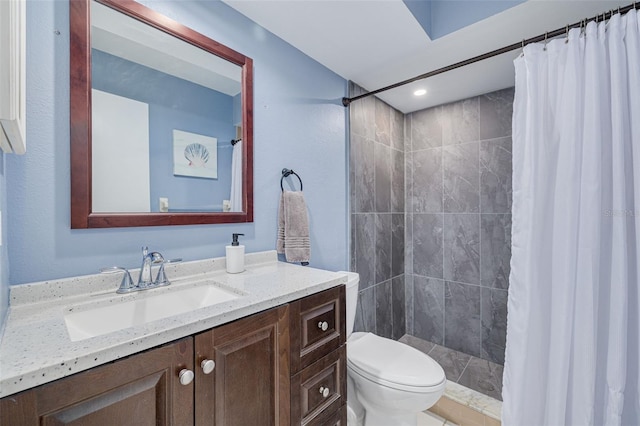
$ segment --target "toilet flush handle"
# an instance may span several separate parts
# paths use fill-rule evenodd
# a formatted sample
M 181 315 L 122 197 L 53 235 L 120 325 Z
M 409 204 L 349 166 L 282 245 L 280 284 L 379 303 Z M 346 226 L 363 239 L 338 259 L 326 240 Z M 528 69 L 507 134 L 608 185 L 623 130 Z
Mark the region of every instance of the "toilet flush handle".
M 318 323 L 318 328 L 322 330 L 323 331 L 327 331 L 328 327 L 328 322 L 326 321 L 322 321 Z

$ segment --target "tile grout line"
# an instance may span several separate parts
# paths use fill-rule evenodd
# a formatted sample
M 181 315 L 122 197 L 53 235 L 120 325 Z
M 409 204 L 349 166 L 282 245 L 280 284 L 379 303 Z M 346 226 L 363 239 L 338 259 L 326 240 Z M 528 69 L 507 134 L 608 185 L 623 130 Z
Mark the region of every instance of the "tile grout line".
M 373 132 L 372 136 L 373 144 L 373 204 L 373 245 L 374 249 L 373 264 L 373 284 L 371 289 L 373 297 L 373 304 L 370 308 L 373 314 L 373 322 L 372 327 L 374 331 L 374 334 L 378 334 L 377 319 L 377 293 L 376 288 L 378 284 L 377 279 L 378 249 L 378 224 L 379 220 L 378 215 L 378 209 L 377 172 L 377 163 L 378 159 L 376 153 L 377 136 L 376 109 L 375 97 L 373 97 L 371 102 L 373 122 Z
M 442 118 L 443 110 L 440 106 L 440 125 L 441 153 L 440 157 L 441 165 L 441 184 L 442 202 L 441 206 L 442 214 L 442 238 L 441 242 L 442 252 L 442 261 L 443 283 L 442 304 L 443 310 L 442 317 L 442 345 L 445 346 L 446 336 L 446 295 L 447 285 L 445 279 L 445 221 L 444 215 L 445 207 L 444 170 L 445 166 L 444 161 L 444 129 L 442 125 Z
M 412 254 L 411 263 L 412 280 L 411 287 L 411 329 L 412 333 L 415 332 L 415 302 L 416 298 L 415 287 L 415 278 L 414 280 L 415 272 L 415 229 L 414 225 L 415 221 L 414 208 L 414 203 L 415 181 L 414 174 L 415 170 L 413 148 L 413 115 L 410 116 L 410 125 L 409 134 L 411 154 L 410 155 L 411 160 L 410 175 L 410 198 L 409 205 L 411 213 L 411 250 Z
M 460 375 L 456 381 L 455 382 L 455 383 L 459 383 L 460 380 L 467 369 L 470 363 L 472 358 L 474 358 L 475 357 L 471 355 L 464 368 L 460 374 Z
M 479 349 L 478 353 L 482 354 L 484 345 L 483 338 L 483 304 L 482 277 L 483 267 L 482 244 L 482 184 L 481 185 L 482 171 L 480 161 L 482 145 L 480 141 L 478 141 L 478 156 L 477 160 L 478 168 L 478 229 L 478 249 L 479 255 L 478 264 L 479 268 L 478 273 L 478 281 L 480 286 L 479 293 Z M 478 139 L 481 135 L 481 118 L 480 99 L 478 96 Z

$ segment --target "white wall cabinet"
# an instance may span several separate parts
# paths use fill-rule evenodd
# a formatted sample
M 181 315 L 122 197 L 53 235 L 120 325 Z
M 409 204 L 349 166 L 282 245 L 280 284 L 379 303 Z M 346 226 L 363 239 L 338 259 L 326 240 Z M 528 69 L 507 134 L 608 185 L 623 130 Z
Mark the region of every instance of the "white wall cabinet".
M 26 128 L 25 124 L 26 112 L 26 79 L 25 75 L 26 71 L 25 63 L 26 49 L 26 13 L 26 0 L 0 0 L 0 147 L 4 152 L 22 154 L 26 152 Z

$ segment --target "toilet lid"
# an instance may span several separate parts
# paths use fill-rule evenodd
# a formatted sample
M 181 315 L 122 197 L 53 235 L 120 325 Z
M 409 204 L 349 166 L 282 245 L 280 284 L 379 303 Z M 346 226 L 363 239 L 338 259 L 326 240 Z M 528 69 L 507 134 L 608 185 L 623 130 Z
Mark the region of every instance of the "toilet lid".
M 413 387 L 432 387 L 442 384 L 445 379 L 444 371 L 440 365 L 426 354 L 402 343 L 375 335 L 371 333 L 367 333 L 362 336 L 349 341 L 347 347 L 347 355 L 348 365 L 358 373 L 373 381 L 392 386 L 394 384 Z

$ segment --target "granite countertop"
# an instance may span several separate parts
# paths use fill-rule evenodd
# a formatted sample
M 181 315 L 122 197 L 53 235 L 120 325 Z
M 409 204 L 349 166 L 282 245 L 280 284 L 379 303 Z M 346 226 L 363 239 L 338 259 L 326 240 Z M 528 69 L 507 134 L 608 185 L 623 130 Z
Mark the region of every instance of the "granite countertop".
M 346 276 L 333 272 L 279 262 L 275 250 L 246 255 L 246 271 L 239 274 L 227 274 L 225 270 L 225 258 L 220 258 L 166 265 L 166 273 L 172 284 L 165 288 L 122 295 L 116 293 L 122 274 L 100 274 L 12 286 L 10 290 L 10 306 L 0 346 L 0 398 L 148 349 L 155 347 L 306 296 L 345 283 Z M 72 341 L 66 328 L 64 316 L 72 307 L 109 304 L 117 301 L 150 295 L 155 291 L 175 291 L 186 285 L 209 280 L 242 296 L 235 299 L 106 334 L 82 340 Z M 139 271 L 133 270 L 132 277 L 136 280 Z

